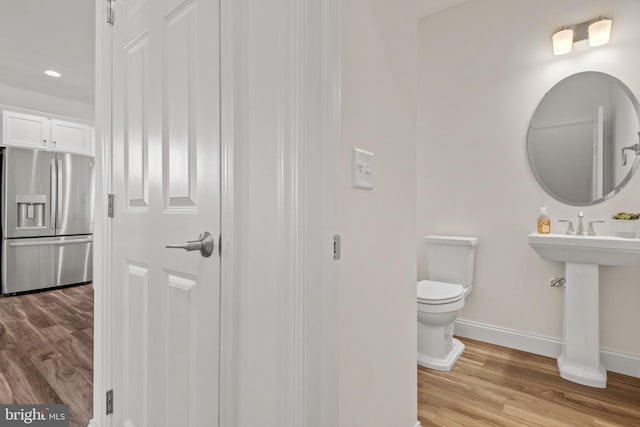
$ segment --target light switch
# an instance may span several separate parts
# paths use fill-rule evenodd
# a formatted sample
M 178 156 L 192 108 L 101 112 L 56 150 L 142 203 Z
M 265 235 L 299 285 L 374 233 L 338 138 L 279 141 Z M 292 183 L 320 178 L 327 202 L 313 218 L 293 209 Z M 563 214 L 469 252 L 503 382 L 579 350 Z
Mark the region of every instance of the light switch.
M 364 189 L 373 189 L 373 153 L 368 152 L 360 149 L 354 148 L 353 151 L 353 187 Z

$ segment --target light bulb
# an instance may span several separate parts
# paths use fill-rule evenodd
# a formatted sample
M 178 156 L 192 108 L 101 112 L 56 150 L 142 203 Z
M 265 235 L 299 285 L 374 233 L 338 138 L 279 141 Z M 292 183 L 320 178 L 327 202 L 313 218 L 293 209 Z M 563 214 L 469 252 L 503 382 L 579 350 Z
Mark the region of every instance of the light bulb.
M 600 46 L 606 44 L 610 41 L 610 37 L 612 24 L 612 19 L 604 18 L 590 24 L 588 28 L 589 40 L 589 46 L 592 47 Z
M 560 30 L 553 34 L 552 38 L 554 55 L 563 55 L 571 52 L 573 43 L 574 33 L 573 29 L 564 29 Z

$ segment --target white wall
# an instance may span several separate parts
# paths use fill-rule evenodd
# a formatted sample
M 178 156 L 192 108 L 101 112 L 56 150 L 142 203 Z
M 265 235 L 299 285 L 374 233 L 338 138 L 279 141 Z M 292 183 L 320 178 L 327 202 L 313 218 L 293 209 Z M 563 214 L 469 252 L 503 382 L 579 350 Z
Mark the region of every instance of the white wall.
M 526 147 L 527 127 L 537 104 L 553 85 L 570 74 L 590 70 L 608 73 L 622 80 L 637 97 L 640 93 L 640 28 L 636 22 L 640 12 L 640 2 L 631 0 L 474 0 L 420 21 L 418 41 L 419 101 L 418 126 L 418 227 L 416 243 L 418 248 L 418 276 L 423 279 L 426 274 L 424 245 L 421 237 L 435 232 L 478 236 L 474 290 L 466 302 L 460 318 L 559 339 L 562 335 L 563 290 L 549 287 L 548 278 L 563 275 L 563 265 L 540 259 L 527 245 L 527 234 L 534 231 L 539 206 L 549 206 L 553 232 L 564 232 L 565 228 L 554 220 L 576 218 L 578 208 L 560 203 L 546 194 L 537 183 L 528 165 Z M 601 343 L 604 348 L 640 356 L 640 338 L 636 332 L 640 320 L 640 265 L 624 267 L 601 267 Z M 559 57 L 552 55 L 551 34 L 560 27 L 585 21 L 601 15 L 613 17 L 612 43 L 599 48 L 588 48 L 585 42 L 575 45 L 572 53 Z M 611 214 L 621 210 L 640 211 L 640 174 L 636 174 L 623 191 L 612 199 L 596 206 L 583 208 L 587 220 L 603 219 L 609 221 L 596 227 L 603 235 L 612 233 Z
M 92 122 L 94 121 L 94 106 L 76 101 L 35 92 L 0 84 L 0 105 L 30 110 Z
M 417 418 L 416 379 L 415 248 L 415 201 L 416 22 L 416 0 L 344 0 L 342 12 L 342 142 L 338 172 L 337 211 L 338 233 L 342 235 L 342 259 L 337 262 L 338 269 L 340 350 L 339 363 L 340 427 L 414 427 Z M 374 152 L 374 190 L 355 190 L 351 185 L 351 163 L 353 146 Z

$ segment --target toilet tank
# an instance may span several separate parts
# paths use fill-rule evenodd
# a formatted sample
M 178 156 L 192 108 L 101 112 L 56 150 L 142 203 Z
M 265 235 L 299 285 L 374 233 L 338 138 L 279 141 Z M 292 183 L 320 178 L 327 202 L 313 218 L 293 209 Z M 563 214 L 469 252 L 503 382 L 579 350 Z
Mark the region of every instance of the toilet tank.
M 424 238 L 427 249 L 427 263 L 428 275 L 427 279 L 431 280 L 458 284 L 466 287 L 472 285 L 473 281 L 475 250 L 478 241 L 478 237 L 461 237 L 453 236 L 431 235 Z

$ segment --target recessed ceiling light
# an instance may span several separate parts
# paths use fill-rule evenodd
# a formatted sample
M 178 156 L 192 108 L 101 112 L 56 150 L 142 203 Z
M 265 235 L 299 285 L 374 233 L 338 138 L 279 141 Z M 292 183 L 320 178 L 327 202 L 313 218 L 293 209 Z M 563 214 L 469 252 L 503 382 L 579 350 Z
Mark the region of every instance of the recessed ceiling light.
M 58 72 L 54 70 L 48 70 L 44 71 L 45 74 L 52 77 L 61 77 L 61 74 Z

